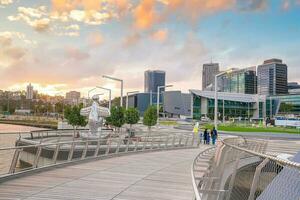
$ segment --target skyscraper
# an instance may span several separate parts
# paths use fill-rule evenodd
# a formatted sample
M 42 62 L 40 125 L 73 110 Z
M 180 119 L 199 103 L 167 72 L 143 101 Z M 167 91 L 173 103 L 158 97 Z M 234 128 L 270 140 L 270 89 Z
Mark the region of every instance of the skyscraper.
M 287 72 L 288 72 L 286 64 L 282 63 L 282 60 L 278 59 L 268 59 L 270 60 L 265 60 L 263 64 L 258 66 L 257 72 L 258 80 L 258 93 L 262 95 L 269 95 L 267 96 L 274 95 L 287 94 L 288 92 L 288 78 Z
M 33 95 L 34 91 L 33 90 L 33 85 L 32 87 L 31 82 L 28 86 L 27 84 L 26 97 L 26 99 L 31 99 L 29 100 L 33 99 Z
M 224 92 L 236 93 L 249 94 L 256 94 L 257 92 L 257 84 L 256 67 L 250 67 L 242 69 L 234 68 L 229 71 L 218 78 L 218 85 L 219 91 Z
M 217 75 L 219 72 L 219 64 L 217 63 L 206 63 L 208 64 L 203 64 L 202 79 L 202 90 L 205 90 L 208 86 L 213 85 L 214 85 L 215 75 Z
M 157 90 L 158 86 L 165 86 L 165 78 L 166 74 L 165 71 L 157 70 L 146 70 L 144 74 L 144 91 L 147 93 L 151 92 L 156 93 L 157 93 Z M 164 88 L 163 88 L 159 91 L 164 91 Z

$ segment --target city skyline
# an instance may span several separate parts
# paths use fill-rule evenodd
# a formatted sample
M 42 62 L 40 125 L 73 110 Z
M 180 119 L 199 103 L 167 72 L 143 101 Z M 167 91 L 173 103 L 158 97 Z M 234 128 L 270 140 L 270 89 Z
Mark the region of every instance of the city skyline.
M 0 18 L 2 26 L 0 26 L 0 69 L 1 89 L 16 90 L 24 90 L 29 82 L 40 92 L 53 95 L 62 94 L 71 90 L 80 91 L 85 97 L 89 88 L 99 85 L 113 89 L 113 96 L 119 95 L 119 86 L 113 82 L 101 79 L 101 75 L 105 74 L 115 76 L 124 79 L 125 88 L 129 90 L 143 90 L 143 75 L 145 70 L 166 70 L 166 82 L 175 86 L 171 90 L 201 89 L 201 69 L 203 64 L 211 61 L 220 63 L 220 70 L 233 67 L 243 68 L 262 64 L 264 60 L 271 58 L 280 58 L 289 66 L 289 81 L 298 81 L 300 59 L 297 54 L 300 41 L 298 36 L 300 32 L 300 1 L 275 1 L 251 0 L 247 1 L 223 0 L 205 1 L 201 0 L 189 1 L 178 0 L 176 5 L 173 1 L 166 0 L 118 1 L 113 0 L 91 1 L 61 1 L 57 0 L 44 2 L 0 0 Z

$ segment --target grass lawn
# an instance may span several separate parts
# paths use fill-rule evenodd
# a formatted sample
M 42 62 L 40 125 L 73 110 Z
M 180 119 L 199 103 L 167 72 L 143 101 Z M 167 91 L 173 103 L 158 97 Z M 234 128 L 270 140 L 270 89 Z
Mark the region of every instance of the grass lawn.
M 274 127 L 254 127 L 243 125 L 236 124 L 232 124 L 224 125 L 220 124 L 218 127 L 219 132 L 220 131 L 224 131 L 241 132 L 265 132 L 280 133 L 284 133 L 299 134 L 300 132 L 300 130 L 299 130 L 295 128 Z M 212 129 L 213 125 L 211 124 L 207 124 L 202 127 L 205 128 Z
M 160 125 L 169 126 L 175 126 L 179 124 L 175 121 L 160 121 L 159 123 Z

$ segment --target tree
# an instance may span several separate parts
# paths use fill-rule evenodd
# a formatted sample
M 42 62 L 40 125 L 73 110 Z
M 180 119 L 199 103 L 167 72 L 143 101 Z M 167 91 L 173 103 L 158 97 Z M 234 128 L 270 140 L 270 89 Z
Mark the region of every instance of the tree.
M 152 126 L 156 125 L 157 121 L 157 110 L 155 106 L 149 106 L 145 112 L 144 114 L 143 123 L 144 125 L 148 126 L 148 130 L 150 131 Z
M 82 107 L 82 105 L 78 106 L 68 107 L 65 109 L 64 115 L 66 119 L 67 119 L 69 124 L 73 126 L 74 132 L 74 136 L 75 134 L 75 132 L 79 125 L 80 126 L 86 126 L 87 124 L 86 118 L 85 117 L 80 115 L 80 111 Z
M 135 108 L 128 108 L 125 112 L 125 122 L 130 125 L 130 134 L 132 130 L 132 125 L 138 123 L 139 119 L 139 111 Z
M 110 117 L 107 117 L 106 119 L 107 123 L 119 129 L 121 127 L 125 124 L 125 113 L 123 108 L 118 106 L 114 107 L 111 108 L 111 113 Z

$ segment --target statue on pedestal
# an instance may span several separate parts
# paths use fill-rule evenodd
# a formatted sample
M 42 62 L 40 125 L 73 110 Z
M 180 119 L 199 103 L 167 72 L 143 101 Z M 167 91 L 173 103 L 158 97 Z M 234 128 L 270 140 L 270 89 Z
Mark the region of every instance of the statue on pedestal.
M 99 99 L 98 95 L 94 95 L 92 98 L 93 102 L 91 106 L 89 107 L 83 108 L 80 110 L 80 114 L 83 116 L 87 116 L 88 118 L 88 123 L 90 131 L 89 132 L 88 137 L 91 136 L 100 136 L 100 134 L 98 134 L 98 128 L 102 126 L 103 122 L 103 118 L 106 117 L 110 116 L 110 110 L 107 108 L 103 107 L 99 105 Z

